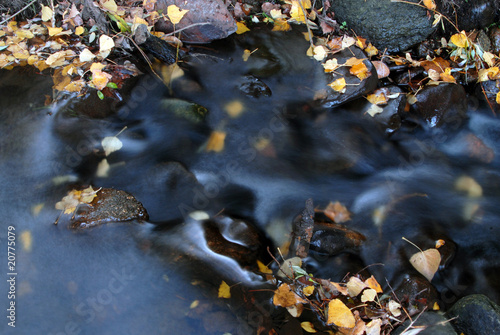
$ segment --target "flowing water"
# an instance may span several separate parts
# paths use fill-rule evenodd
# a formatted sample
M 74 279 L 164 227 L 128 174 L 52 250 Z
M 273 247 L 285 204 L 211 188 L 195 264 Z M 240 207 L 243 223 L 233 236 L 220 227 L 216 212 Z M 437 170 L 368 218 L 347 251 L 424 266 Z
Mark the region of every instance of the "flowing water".
M 218 223 L 221 237 L 245 247 L 246 227 L 241 235 L 230 232 L 240 222 L 249 222 L 266 235 L 257 256 L 265 259 L 266 246 L 280 246 L 288 240 L 293 218 L 301 211 L 307 198 L 312 198 L 316 206 L 324 208 L 330 201 L 341 201 L 352 213 L 352 220 L 344 224 L 367 237 L 361 247 L 341 249 L 328 255 L 311 252 L 308 269 L 320 277 L 340 281 L 347 272 L 357 272 L 368 265 L 380 282 L 396 287 L 414 272 L 407 260 L 417 250 L 401 239 L 407 238 L 426 250 L 438 239 L 445 239 L 449 259 L 432 280 L 445 307 L 469 293 L 483 293 L 500 302 L 499 254 L 500 180 L 500 122 L 471 98 L 466 124 L 442 129 L 403 127 L 391 136 L 362 111 L 362 100 L 335 109 L 319 106 L 313 98 L 327 84 L 320 64 L 304 55 L 308 47 L 301 33 L 273 33 L 257 31 L 191 51 L 183 76 L 166 88 L 153 76 L 141 77 L 121 102 L 67 97 L 52 106 L 44 107 L 45 95 L 51 95 L 51 78 L 23 70 L 1 72 L 1 207 L 2 278 L 8 276 L 6 246 L 8 226 L 16 228 L 16 330 L 26 334 L 148 334 L 253 333 L 252 328 L 269 315 L 268 294 L 262 294 L 259 308 L 233 302 L 228 308 L 216 295 L 222 278 L 243 287 L 261 287 L 264 280 L 237 262 L 208 248 L 209 238 L 201 223 L 188 216 L 196 210 L 235 218 Z M 85 230 L 70 230 L 64 215 L 57 226 L 53 224 L 59 213 L 53 206 L 72 188 L 88 184 L 124 190 L 134 195 L 149 212 L 150 222 L 108 224 Z M 107 157 L 110 168 L 105 173 L 97 167 L 103 158 L 101 140 L 127 127 L 118 137 L 124 146 Z M 482 186 L 479 197 L 456 188 L 457 179 L 468 176 Z M 488 160 L 470 153 L 471 135 L 490 148 Z M 216 150 L 207 143 L 214 133 L 225 137 L 223 150 Z M 2 310 L 6 313 L 8 287 L 2 279 L 1 293 Z M 0 328 L 2 334 L 15 333 L 3 318 Z M 242 57 L 245 49 L 255 51 L 246 62 Z M 192 302 L 197 301 L 204 309 L 198 313 Z

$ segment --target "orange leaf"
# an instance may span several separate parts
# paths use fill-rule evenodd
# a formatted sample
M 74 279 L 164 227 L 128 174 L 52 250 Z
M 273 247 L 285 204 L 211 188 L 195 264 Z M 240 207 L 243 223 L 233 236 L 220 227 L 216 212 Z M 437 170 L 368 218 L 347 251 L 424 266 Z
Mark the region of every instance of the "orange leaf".
M 345 206 L 340 203 L 341 202 L 336 201 L 335 203 L 330 202 L 326 208 L 325 207 L 324 213 L 326 216 L 336 223 L 342 223 L 350 220 L 350 213 Z
M 434 10 L 436 7 L 436 5 L 433 0 L 423 0 L 423 3 L 427 9 L 432 10 Z
M 376 105 L 380 105 L 387 104 L 388 100 L 387 96 L 385 95 L 384 91 L 380 90 L 376 90 L 374 93 L 370 94 L 367 96 L 367 100 L 371 103 Z
M 354 315 L 351 311 L 341 300 L 337 299 L 333 299 L 328 303 L 327 324 L 334 324 L 339 327 L 350 328 L 354 328 L 355 324 L 356 324 Z
M 369 44 L 364 50 L 367 54 L 370 57 L 374 56 L 378 54 L 378 49 L 375 47 L 370 43 Z
M 224 140 L 225 142 L 226 133 L 225 132 L 217 131 L 213 131 L 208 140 L 205 150 L 208 152 L 208 151 L 221 152 L 224 148 Z
M 366 66 L 362 61 L 361 63 L 354 65 L 350 68 L 350 73 L 356 76 L 361 80 L 363 80 L 369 76 L 368 72 L 368 68 Z
M 369 287 L 373 289 L 378 293 L 383 293 L 383 291 L 380 285 L 374 277 L 373 274 L 371 277 L 365 280 L 365 284 Z
M 376 70 L 378 78 L 381 79 L 389 76 L 390 72 L 390 70 L 389 68 L 384 62 L 380 61 L 372 61 L 372 63 L 374 66 Z
M 112 77 L 113 76 L 108 73 L 104 72 L 101 70 L 94 70 L 96 71 L 92 71 L 92 83 L 95 85 L 96 89 L 101 90 L 105 88 L 109 81 Z
M 282 284 L 275 292 L 273 298 L 273 304 L 277 306 L 288 307 L 295 305 L 298 303 L 302 303 L 305 301 L 299 297 L 291 288 L 288 284 Z
M 467 35 L 466 35 L 465 31 L 462 31 L 462 32 L 452 35 L 450 39 L 450 42 L 458 47 L 462 48 L 466 48 L 469 44 Z
M 456 83 L 456 82 L 455 78 L 451 75 L 451 68 L 446 68 L 445 71 L 446 72 L 440 73 L 440 78 L 445 82 L 449 82 Z

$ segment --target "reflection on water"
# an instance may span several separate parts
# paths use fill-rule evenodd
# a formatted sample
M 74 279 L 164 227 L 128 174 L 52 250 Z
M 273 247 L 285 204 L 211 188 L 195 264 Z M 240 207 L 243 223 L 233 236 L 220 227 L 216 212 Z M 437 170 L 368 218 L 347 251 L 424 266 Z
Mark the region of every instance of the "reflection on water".
M 111 106 L 117 113 L 96 119 L 83 114 L 77 99 L 43 109 L 44 94 L 50 94 L 51 78 L 35 75 L 25 82 L 8 72 L 2 73 L 1 126 L 1 239 L 5 241 L 7 225 L 14 225 L 19 236 L 26 230 L 32 235 L 31 249 L 19 240 L 17 248 L 18 275 L 17 282 L 18 326 L 26 333 L 70 334 L 75 333 L 179 333 L 190 334 L 208 332 L 206 315 L 233 315 L 224 305 L 215 307 L 203 314 L 193 316 L 192 302 L 198 300 L 206 303 L 216 301 L 218 285 L 222 279 L 251 286 L 262 285 L 260 277 L 245 269 L 241 260 L 233 260 L 208 248 L 207 237 L 214 236 L 248 249 L 241 235 L 233 235 L 225 229 L 238 226 L 237 220 L 225 226 L 222 221 L 209 227 L 187 216 L 196 210 L 252 221 L 279 246 L 287 240 L 291 221 L 301 210 L 305 199 L 312 198 L 319 208 L 338 199 L 354 214 L 346 226 L 367 237 L 362 247 L 335 255 L 311 254 L 309 265 L 318 276 L 340 280 L 348 271 L 356 272 L 371 264 L 370 271 L 383 283 L 385 277 L 395 288 L 407 274 L 414 275 L 406 260 L 416 251 L 400 238 L 404 236 L 425 249 L 432 246 L 437 239 L 445 239 L 450 249 L 449 262 L 432 280 L 445 304 L 451 304 L 466 293 L 482 292 L 499 302 L 498 200 L 500 195 L 499 150 L 500 123 L 487 111 L 470 109 L 467 124 L 454 130 L 401 130 L 390 137 L 359 110 L 359 101 L 335 110 L 325 110 L 313 102 L 314 93 L 326 84 L 319 64 L 305 56 L 308 45 L 299 34 L 264 33 L 232 38 L 213 52 L 193 53 L 184 77 L 174 81 L 171 93 L 152 77 L 142 77 L 124 104 Z M 73 186 L 85 184 L 120 189 L 131 193 L 148 209 L 151 223 L 110 224 L 83 231 L 69 231 L 63 219 L 57 227 L 52 224 L 59 213 L 53 207 Z M 205 119 L 190 119 L 169 110 L 173 105 L 170 95 L 208 108 Z M 110 168 L 103 173 L 98 166 L 105 157 L 99 144 L 103 137 L 116 135 L 126 125 L 127 129 L 119 137 L 124 147 L 106 158 Z M 469 176 L 481 186 L 482 194 L 475 198 L 455 187 L 460 176 Z M 225 132 L 224 150 L 217 152 L 206 149 L 212 131 Z M 225 320 L 235 334 L 250 332 L 250 328 L 234 328 L 251 322 L 239 313 Z M 471 137 L 489 147 L 489 161 L 470 153 Z M 244 49 L 258 49 L 247 62 L 241 58 Z M 262 243 L 256 259 L 266 253 L 267 240 L 257 237 Z M 196 278 L 204 284 L 191 285 Z M 6 306 L 6 297 L 2 295 L 2 306 Z M 8 330 L 2 322 L 2 334 Z M 232 113 L 236 102 L 238 113 Z

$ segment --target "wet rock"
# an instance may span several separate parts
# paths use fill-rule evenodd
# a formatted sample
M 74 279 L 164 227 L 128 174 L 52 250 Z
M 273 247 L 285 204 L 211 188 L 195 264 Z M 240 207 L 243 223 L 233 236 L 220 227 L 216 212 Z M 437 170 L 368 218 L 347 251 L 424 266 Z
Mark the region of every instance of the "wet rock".
M 251 97 L 258 98 L 262 96 L 268 97 L 272 95 L 271 89 L 266 85 L 263 81 L 256 77 L 251 75 L 246 75 L 241 79 L 241 83 L 238 88 L 244 94 Z
M 394 292 L 403 305 L 403 306 L 408 312 L 410 316 L 421 312 L 424 310 L 432 310 L 434 305 L 438 300 L 437 292 L 433 285 L 431 285 L 429 281 L 422 276 L 406 276 L 400 285 L 396 288 Z
M 334 13 L 336 22 L 346 22 L 349 29 L 353 29 L 357 35 L 367 38 L 380 50 L 386 49 L 390 52 L 400 52 L 424 40 L 436 29 L 432 27 L 432 17 L 427 16 L 427 11 L 423 8 L 415 5 L 403 3 L 396 3 L 389 0 L 350 0 L 346 1 L 331 1 L 331 6 L 329 10 Z M 419 1 L 411 1 L 416 3 Z
M 457 334 L 454 329 L 448 321 L 449 320 L 442 315 L 435 312 L 426 312 L 422 314 L 412 323 L 412 320 L 407 320 L 396 329 L 393 335 L 399 335 L 404 334 L 405 330 L 409 333 L 412 330 L 406 330 L 407 328 L 410 329 L 414 328 L 423 329 L 417 333 L 423 335 L 455 335 Z M 412 328 L 408 328 L 411 324 Z
M 311 250 L 329 255 L 335 255 L 344 252 L 357 250 L 367 238 L 362 234 L 338 224 L 321 223 L 315 225 L 313 234 L 310 245 Z
M 404 109 L 406 102 L 406 96 L 398 86 L 391 86 L 393 85 L 381 88 L 372 93 L 382 93 L 389 99 L 386 105 L 377 105 L 377 113 L 372 116 L 369 114 L 370 108 L 374 108 L 373 104 L 367 101 L 362 108 L 364 118 L 373 121 L 388 135 L 392 134 L 400 128 L 402 119 L 401 115 L 404 115 Z
M 481 100 L 487 99 L 489 104 L 490 108 L 492 108 L 495 113 L 500 113 L 500 105 L 496 101 L 496 96 L 500 90 L 500 80 L 488 80 L 478 84 L 476 90 L 476 96 Z
M 161 102 L 161 107 L 167 111 L 179 117 L 189 121 L 193 123 L 198 123 L 203 122 L 208 112 L 206 108 L 200 105 L 179 99 L 175 99 L 163 99 Z
M 452 127 L 456 127 L 460 125 L 466 116 L 467 106 L 467 102 L 465 90 L 461 85 L 453 84 L 442 84 L 435 86 L 427 86 L 418 93 L 417 98 L 417 102 L 411 105 L 410 112 L 418 118 L 424 121 L 430 127 L 439 127 L 444 125 L 448 125 Z
M 157 11 L 167 13 L 167 6 L 174 4 L 183 10 L 189 10 L 175 27 L 175 31 L 191 26 L 181 32 L 180 38 L 183 42 L 194 43 L 207 43 L 214 40 L 225 38 L 236 31 L 236 24 L 231 14 L 222 0 L 197 0 L 193 1 L 175 0 L 159 0 L 157 3 Z M 159 31 L 169 33 L 174 31 L 174 27 L 170 21 L 162 19 L 154 27 Z
M 372 63 L 368 60 L 366 55 L 362 50 L 353 46 L 336 53 L 328 59 L 335 58 L 338 64 L 344 64 L 349 59 L 353 57 L 364 60 L 363 62 L 367 68 L 368 72 L 368 77 L 362 80 L 350 73 L 350 67 L 344 66 L 336 69 L 334 73 L 324 73 L 327 83 L 331 83 L 335 80 L 343 77 L 346 82 L 345 93 L 338 92 L 328 87 L 326 98 L 318 101 L 324 107 L 335 107 L 357 98 L 370 92 L 376 88 L 378 82 L 378 78 L 376 70 Z
M 473 294 L 465 297 L 457 301 L 447 313 L 450 318 L 457 318 L 451 322 L 459 333 L 463 333 L 469 335 L 496 334 L 500 334 L 500 307 L 483 294 Z
M 148 220 L 148 214 L 146 210 L 138 200 L 132 195 L 124 191 L 107 188 L 102 188 L 97 195 L 89 205 L 80 205 L 79 209 L 75 216 L 71 221 L 70 227 L 74 229 L 79 228 L 87 228 L 105 223 L 114 222 L 120 222 L 134 220 Z
M 471 133 L 457 134 L 457 136 L 443 145 L 442 150 L 446 152 L 449 155 L 459 159 L 464 162 L 473 163 L 481 162 L 484 163 L 491 163 L 495 157 L 495 153 L 493 149 L 485 144 L 479 137 Z
M 437 1 L 436 4 L 438 5 L 437 10 L 441 13 L 450 18 L 456 18 L 456 23 L 459 29 L 467 31 L 485 28 L 495 22 L 495 17 L 497 14 L 497 10 L 500 4 L 500 1 L 496 0 L 479 0 L 475 1 L 461 0 L 457 0 L 453 1 Z M 445 21 L 446 30 L 452 32 L 456 30 Z
M 498 27 L 493 27 L 489 32 L 489 38 L 491 42 L 491 52 L 498 55 L 500 52 L 500 28 Z

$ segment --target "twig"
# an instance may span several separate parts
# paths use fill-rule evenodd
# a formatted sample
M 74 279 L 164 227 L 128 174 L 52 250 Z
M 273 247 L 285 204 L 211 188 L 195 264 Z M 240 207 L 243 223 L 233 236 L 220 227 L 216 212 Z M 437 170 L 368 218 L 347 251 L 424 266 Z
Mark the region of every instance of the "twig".
M 187 26 L 178 30 L 175 30 L 172 32 L 164 35 L 168 36 L 173 35 L 175 35 L 174 34 L 182 31 L 193 27 L 196 26 L 211 24 L 208 22 L 203 22 L 201 23 L 195 23 Z
M 0 22 L 0 25 L 8 21 L 16 16 L 22 12 L 26 9 L 31 5 L 37 1 L 38 0 L 32 0 L 31 2 L 27 4 L 27 5 L 17 12 L 9 17 Z

